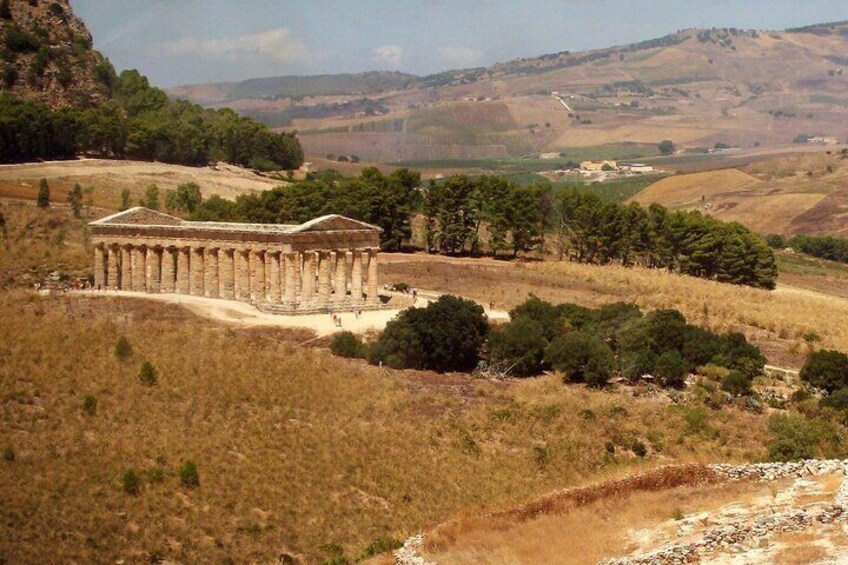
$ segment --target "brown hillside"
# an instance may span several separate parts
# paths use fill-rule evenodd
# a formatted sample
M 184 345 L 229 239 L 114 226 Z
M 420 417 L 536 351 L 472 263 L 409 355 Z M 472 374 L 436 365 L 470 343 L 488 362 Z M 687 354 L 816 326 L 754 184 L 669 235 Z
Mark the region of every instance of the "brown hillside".
M 646 205 L 656 202 L 674 209 L 696 209 L 726 221 L 738 221 L 761 233 L 793 234 L 798 233 L 840 235 L 848 235 L 848 162 L 842 153 L 795 156 L 764 161 L 734 169 L 718 170 L 668 177 L 646 188 L 634 197 L 633 201 Z
M 678 146 L 711 148 L 717 143 L 749 148 L 791 145 L 798 135 L 833 137 L 843 141 L 848 135 L 848 75 L 845 71 L 846 23 L 785 32 L 744 31 L 732 29 L 688 30 L 644 43 L 586 52 L 561 53 L 497 64 L 491 68 L 449 72 L 370 91 L 345 92 L 304 94 L 302 82 L 297 96 L 288 93 L 284 86 L 260 88 L 255 83 L 238 83 L 225 89 L 183 88 L 174 92 L 213 105 L 214 92 L 226 98 L 227 104 L 280 129 L 297 129 L 308 154 L 354 153 L 368 160 L 396 161 L 403 160 L 468 159 L 515 157 L 611 143 L 674 141 Z M 573 111 L 569 112 L 551 93 L 557 92 Z M 480 111 L 457 113 L 455 109 L 475 106 Z M 504 119 L 504 108 L 512 118 Z
M 0 17 L 0 40 L 3 64 L 0 90 L 27 99 L 46 103 L 53 107 L 88 106 L 104 101 L 108 96 L 108 89 L 104 84 L 110 68 L 101 55 L 92 49 L 92 37 L 82 21 L 75 16 L 68 0 L 31 2 L 27 0 L 9 0 L 10 18 Z

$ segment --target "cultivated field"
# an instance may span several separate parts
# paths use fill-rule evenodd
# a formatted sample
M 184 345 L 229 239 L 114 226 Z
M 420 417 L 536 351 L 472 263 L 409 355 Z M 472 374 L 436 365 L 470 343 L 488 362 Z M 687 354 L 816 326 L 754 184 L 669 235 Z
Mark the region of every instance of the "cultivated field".
M 736 169 L 722 169 L 667 177 L 636 194 L 631 200 L 644 205 L 656 202 L 673 209 L 696 209 L 726 221 L 738 221 L 759 233 L 848 235 L 845 213 L 848 208 L 848 161 L 843 154 L 835 150 L 829 153 L 819 153 L 777 158 L 761 161 Z

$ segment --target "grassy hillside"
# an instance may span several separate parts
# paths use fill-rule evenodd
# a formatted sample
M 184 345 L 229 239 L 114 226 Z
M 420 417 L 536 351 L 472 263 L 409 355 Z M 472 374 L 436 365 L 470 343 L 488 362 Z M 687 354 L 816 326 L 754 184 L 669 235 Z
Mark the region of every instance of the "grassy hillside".
M 554 489 L 672 461 L 749 460 L 765 457 L 768 415 L 730 407 L 711 413 L 697 402 L 681 401 L 631 388 L 601 392 L 562 384 L 557 375 L 507 383 L 476 380 L 470 376 L 393 371 L 331 356 L 327 351 L 301 346 L 305 336 L 277 330 L 239 329 L 193 318 L 180 308 L 135 300 L 67 295 L 39 296 L 14 288 L 1 290 L 0 375 L 0 447 L 6 455 L 0 463 L 0 535 L 3 557 L 12 562 L 149 560 L 266 562 L 287 554 L 317 562 L 344 554 L 356 558 L 453 516 L 508 507 Z M 516 305 L 531 292 L 556 302 L 573 301 L 588 305 L 633 299 L 645 307 L 678 307 L 695 323 L 717 329 L 740 329 L 758 343 L 773 363 L 795 365 L 807 349 L 802 336 L 812 330 L 822 336 L 821 346 L 848 349 L 844 323 L 848 301 L 786 289 L 771 293 L 649 271 L 557 263 L 508 263 L 398 254 L 384 259 L 382 280 L 469 295 L 502 308 Z M 90 264 L 84 226 L 61 205 L 38 211 L 30 204 L 3 202 L 6 227 L 0 273 L 87 272 Z M 181 485 L 180 469 L 187 460 L 197 464 L 200 487 Z M 153 387 L 140 382 L 140 365 L 147 359 L 159 375 Z M 123 334 L 132 346 L 132 354 L 123 362 L 114 355 L 116 340 Z M 647 458 L 636 457 L 631 448 L 638 441 L 648 446 Z M 138 492 L 123 481 L 129 469 L 139 478 Z M 35 279 L 10 281 L 15 288 Z
M 801 233 L 839 235 L 848 234 L 848 225 L 843 216 L 848 207 L 848 160 L 843 152 L 786 157 L 762 161 L 735 169 L 724 169 L 669 177 L 661 180 L 636 194 L 632 200 L 644 205 L 657 202 L 673 209 L 698 209 L 725 221 L 738 221 L 757 232 L 789 234 Z

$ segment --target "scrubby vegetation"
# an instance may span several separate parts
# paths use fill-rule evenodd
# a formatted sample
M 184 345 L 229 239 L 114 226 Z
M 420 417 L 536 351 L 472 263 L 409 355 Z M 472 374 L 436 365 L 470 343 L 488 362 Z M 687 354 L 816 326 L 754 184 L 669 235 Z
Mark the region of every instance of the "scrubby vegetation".
M 534 296 L 510 312 L 511 321 L 494 331 L 491 341 L 490 361 L 511 374 L 524 375 L 538 374 L 550 368 L 558 369 L 567 381 L 584 382 L 597 387 L 603 387 L 613 374 L 620 374 L 633 383 L 648 374 L 663 386 L 677 388 L 682 386 L 686 375 L 698 367 L 710 364 L 732 370 L 739 375 L 733 379 L 750 385 L 751 379 L 761 373 L 765 360 L 760 350 L 739 333 L 718 334 L 689 324 L 676 309 L 656 310 L 644 315 L 635 304 L 616 303 L 596 309 L 591 309 L 572 304 L 554 305 Z

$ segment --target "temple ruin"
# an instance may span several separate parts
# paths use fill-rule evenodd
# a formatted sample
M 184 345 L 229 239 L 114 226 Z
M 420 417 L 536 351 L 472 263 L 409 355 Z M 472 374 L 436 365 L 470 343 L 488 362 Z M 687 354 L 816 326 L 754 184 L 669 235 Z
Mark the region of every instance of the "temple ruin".
M 378 260 L 380 227 L 337 215 L 323 216 L 299 225 L 226 223 L 222 222 L 189 221 L 142 207 L 135 207 L 90 223 L 94 247 L 94 283 L 99 288 L 154 293 L 174 293 L 251 302 L 263 311 L 283 314 L 323 312 L 380 308 L 378 292 Z

